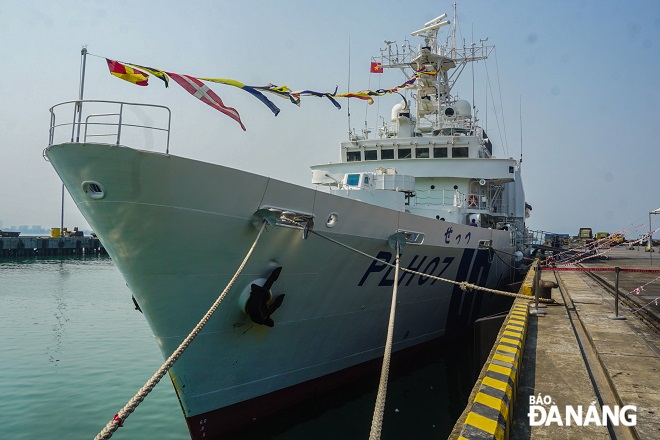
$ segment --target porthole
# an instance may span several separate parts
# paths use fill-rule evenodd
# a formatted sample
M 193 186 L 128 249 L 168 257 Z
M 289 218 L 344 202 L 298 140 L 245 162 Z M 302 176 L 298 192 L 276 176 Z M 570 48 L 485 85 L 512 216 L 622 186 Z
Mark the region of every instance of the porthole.
M 97 182 L 93 181 L 84 181 L 82 184 L 82 189 L 87 195 L 89 197 L 93 199 L 101 199 L 105 197 L 105 192 L 101 184 Z
M 337 224 L 338 220 L 338 214 L 336 213 L 330 213 L 326 222 L 326 226 L 329 228 L 332 228 Z

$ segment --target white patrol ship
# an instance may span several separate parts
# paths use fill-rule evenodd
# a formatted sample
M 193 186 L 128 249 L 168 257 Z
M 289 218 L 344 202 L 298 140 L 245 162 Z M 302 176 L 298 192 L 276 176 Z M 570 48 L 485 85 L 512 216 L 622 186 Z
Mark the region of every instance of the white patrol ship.
M 494 157 L 492 145 L 467 101 L 454 99 L 452 89 L 466 63 L 485 59 L 492 48 L 484 45 L 461 48 L 440 44 L 437 33 L 449 23 L 442 15 L 411 34 L 420 38 L 420 45 L 401 54 L 390 46 L 376 59 L 384 69 L 397 68 L 406 73 L 406 82 L 395 91 L 403 97 L 373 138 L 353 133 L 348 141 L 341 143 L 339 162 L 312 166 L 312 187 L 307 188 L 219 165 L 170 155 L 168 143 L 159 154 L 121 145 L 122 132 L 136 128 L 122 119 L 127 108 L 137 104 L 102 101 L 74 101 L 53 107 L 50 143 L 44 153 L 62 179 L 68 191 L 122 273 L 166 358 L 179 346 L 234 276 L 264 221 L 269 223 L 241 274 L 211 319 L 169 372 L 193 438 L 212 438 L 353 377 L 362 367 L 383 357 L 394 276 L 394 241 L 403 244 L 401 266 L 420 273 L 400 273 L 393 351 L 399 351 L 461 332 L 503 298 L 427 276 L 498 289 L 513 280 L 516 252 L 523 239 L 526 208 L 519 161 Z M 107 144 L 90 137 L 97 125 L 115 130 L 116 139 Z M 117 122 L 97 121 L 108 114 L 100 106 L 116 106 Z M 61 121 L 75 105 L 74 123 Z M 71 140 L 57 141 L 62 128 L 71 134 Z M 164 109 L 143 105 L 143 111 Z

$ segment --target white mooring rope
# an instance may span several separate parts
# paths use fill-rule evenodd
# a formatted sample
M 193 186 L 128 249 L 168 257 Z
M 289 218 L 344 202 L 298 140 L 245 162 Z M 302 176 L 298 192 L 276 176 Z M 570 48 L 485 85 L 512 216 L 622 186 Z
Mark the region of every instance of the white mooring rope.
M 394 282 L 389 320 L 388 330 L 383 360 L 379 385 L 374 411 L 369 439 L 372 440 L 379 440 L 381 436 L 382 425 L 385 407 L 389 371 L 393 340 L 393 335 L 395 319 L 397 291 L 399 274 L 399 244 L 397 241 L 396 248 L 396 268 L 394 278 Z
M 492 289 L 463 281 L 461 282 L 449 279 L 438 277 L 433 275 L 420 272 L 403 267 L 399 270 L 423 277 L 458 285 L 461 290 L 466 291 L 472 289 L 515 298 L 519 298 L 529 300 L 534 299 L 528 295 L 520 294 L 511 292 Z M 390 267 L 394 268 L 395 265 L 347 245 L 329 237 L 312 230 L 309 231 L 318 236 L 345 248 Z M 555 301 L 551 299 L 539 298 L 539 302 L 554 303 Z
M 113 434 L 144 399 L 174 364 L 206 324 L 209 320 L 233 285 L 245 266 L 252 254 L 262 233 L 265 228 L 266 222 L 264 222 L 255 240 L 243 261 L 235 274 L 227 286 L 208 311 L 191 332 L 160 368 L 135 395 L 114 417 L 99 434 L 95 437 L 95 440 L 109 439 Z

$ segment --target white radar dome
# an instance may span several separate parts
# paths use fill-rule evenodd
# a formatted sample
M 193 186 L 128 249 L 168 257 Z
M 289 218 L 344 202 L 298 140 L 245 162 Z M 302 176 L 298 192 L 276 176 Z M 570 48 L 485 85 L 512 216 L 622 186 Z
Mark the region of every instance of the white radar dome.
M 470 117 L 471 115 L 471 107 L 470 102 L 469 102 L 465 100 L 459 100 L 451 106 L 454 108 L 454 109 L 457 116 L 466 117 Z
M 443 107 L 444 108 L 443 112 L 445 116 L 450 117 L 467 118 L 471 117 L 471 106 L 469 102 L 465 100 L 459 100 L 454 103 Z

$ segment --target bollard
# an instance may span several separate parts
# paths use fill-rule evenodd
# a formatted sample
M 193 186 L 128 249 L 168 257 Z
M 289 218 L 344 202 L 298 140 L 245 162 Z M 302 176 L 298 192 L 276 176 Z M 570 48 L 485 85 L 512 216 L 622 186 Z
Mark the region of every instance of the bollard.
M 539 298 L 544 299 L 551 299 L 551 292 L 553 288 L 557 288 L 558 284 L 554 282 L 546 280 L 541 280 L 539 283 Z M 540 304 L 539 307 L 542 307 L 546 304 Z
M 539 292 L 540 288 L 539 284 L 541 272 L 537 264 L 534 268 L 535 272 L 534 276 L 533 289 L 534 287 L 535 304 L 534 308 L 530 308 L 529 313 L 531 315 L 544 315 L 547 313 L 544 311 L 539 309 Z
M 615 313 L 612 315 L 608 315 L 608 318 L 615 320 L 626 320 L 625 316 L 621 315 L 620 316 L 618 312 L 619 298 L 619 275 L 620 269 L 619 267 L 615 267 Z

